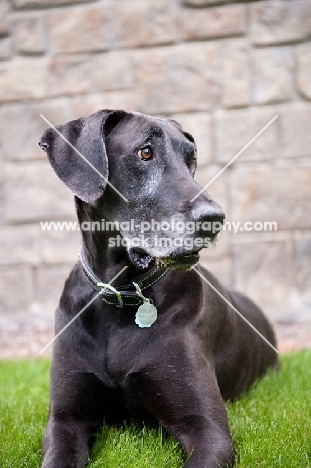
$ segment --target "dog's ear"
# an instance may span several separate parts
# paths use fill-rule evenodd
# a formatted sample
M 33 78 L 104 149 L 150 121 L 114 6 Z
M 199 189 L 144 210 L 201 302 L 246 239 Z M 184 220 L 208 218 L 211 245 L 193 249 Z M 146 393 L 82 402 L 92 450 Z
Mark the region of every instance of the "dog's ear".
M 50 163 L 56 174 L 69 189 L 79 198 L 84 201 L 89 203 L 97 200 L 103 195 L 107 182 L 109 170 L 108 165 L 108 161 L 105 144 L 105 138 L 127 113 L 123 111 L 102 110 L 85 118 L 81 118 L 56 127 L 47 129 L 37 143 L 46 152 Z
M 169 119 L 169 121 L 173 123 L 174 125 L 178 127 L 178 129 L 182 131 L 182 132 L 185 136 L 190 142 L 195 144 L 195 141 L 193 136 L 189 133 L 183 130 L 183 128 L 181 124 L 177 121 L 173 119 Z

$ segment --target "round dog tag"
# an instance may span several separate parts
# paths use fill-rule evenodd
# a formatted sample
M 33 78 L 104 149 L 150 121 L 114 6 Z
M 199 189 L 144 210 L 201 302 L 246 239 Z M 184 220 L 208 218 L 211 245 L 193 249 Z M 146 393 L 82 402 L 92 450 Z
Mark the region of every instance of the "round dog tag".
M 142 328 L 149 327 L 157 320 L 157 310 L 155 306 L 148 301 L 147 301 L 139 307 L 135 316 L 135 322 L 138 326 Z

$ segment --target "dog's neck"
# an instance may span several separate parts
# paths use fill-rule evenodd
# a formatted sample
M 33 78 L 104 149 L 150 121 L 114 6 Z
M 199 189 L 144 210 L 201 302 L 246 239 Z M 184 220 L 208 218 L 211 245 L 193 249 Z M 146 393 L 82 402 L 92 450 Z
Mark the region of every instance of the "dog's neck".
M 76 198 L 76 204 L 77 214 L 81 229 L 82 239 L 82 248 L 85 259 L 89 267 L 100 280 L 105 283 L 109 283 L 124 267 L 128 267 L 113 281 L 113 286 L 117 287 L 131 282 L 146 272 L 143 272 L 133 265 L 129 258 L 125 247 L 121 245 L 117 245 L 111 246 L 109 240 L 113 237 L 119 236 L 119 240 L 123 237 L 118 230 L 108 230 L 102 229 L 110 220 L 106 219 L 102 212 L 97 212 L 96 208 L 86 204 Z M 95 221 L 100 224 L 93 224 L 94 228 L 92 230 L 92 225 Z

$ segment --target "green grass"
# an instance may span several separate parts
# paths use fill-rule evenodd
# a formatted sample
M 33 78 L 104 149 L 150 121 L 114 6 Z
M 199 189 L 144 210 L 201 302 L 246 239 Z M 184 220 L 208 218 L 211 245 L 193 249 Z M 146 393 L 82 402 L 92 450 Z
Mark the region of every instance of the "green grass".
M 311 468 L 311 351 L 301 351 L 281 357 L 281 371 L 277 373 L 270 373 L 237 402 L 228 404 L 229 422 L 235 446 L 237 459 L 236 466 L 242 468 L 264 467 L 269 468 Z M 0 362 L 0 466 L 4 468 L 35 468 L 40 466 L 40 449 L 42 432 L 45 425 L 48 405 L 48 375 L 49 361 L 36 361 Z M 161 428 L 152 429 L 147 427 L 125 426 L 121 428 L 105 428 L 98 438 L 93 448 L 88 468 L 180 468 L 186 459 L 178 444 Z

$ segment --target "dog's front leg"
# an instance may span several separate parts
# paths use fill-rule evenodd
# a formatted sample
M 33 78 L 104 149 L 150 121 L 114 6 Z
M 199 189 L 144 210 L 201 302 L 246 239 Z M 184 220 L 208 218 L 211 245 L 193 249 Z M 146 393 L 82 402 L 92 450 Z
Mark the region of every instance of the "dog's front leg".
M 212 409 L 212 416 L 206 407 L 206 414 L 198 414 L 197 408 L 188 408 L 188 414 L 172 417 L 169 422 L 164 418 L 162 423 L 182 445 L 189 458 L 183 468 L 227 468 L 233 464 L 233 452 L 231 436 L 229 430 L 223 402 L 216 394 L 210 396 L 210 404 L 215 405 L 220 413 L 216 414 Z
M 139 403 L 155 417 L 178 440 L 185 450 L 189 458 L 184 468 L 228 468 L 233 462 L 233 450 L 225 406 L 220 393 L 215 374 L 213 362 L 200 355 L 195 356 L 195 352 L 184 353 L 179 349 L 177 354 L 171 356 L 162 349 L 161 358 L 154 361 L 152 367 L 150 364 L 144 369 L 131 375 L 128 382 L 131 389 L 132 399 L 140 395 Z
M 93 374 L 75 369 L 73 362 L 65 361 L 65 365 L 58 357 L 52 362 L 51 381 L 51 403 L 48 421 L 43 440 L 43 461 L 42 468 L 81 468 L 87 463 L 90 446 L 91 436 L 96 433 L 101 426 L 110 406 L 116 405 L 114 399 L 114 391 L 108 388 Z M 62 354 L 65 355 L 65 349 Z
M 214 421 L 207 417 L 203 417 L 195 415 L 192 415 L 183 417 L 183 420 L 178 422 L 178 427 L 168 428 L 185 449 L 186 453 L 190 456 L 183 468 L 229 468 L 233 463 L 233 451 L 231 437 L 228 430 L 218 421 Z
M 54 412 L 50 414 L 48 423 L 45 432 L 43 440 L 43 461 L 42 468 L 82 468 L 87 462 L 89 449 L 88 444 L 89 434 L 87 430 L 87 426 L 82 422 L 76 421 L 68 415 L 60 413 L 56 414 Z

